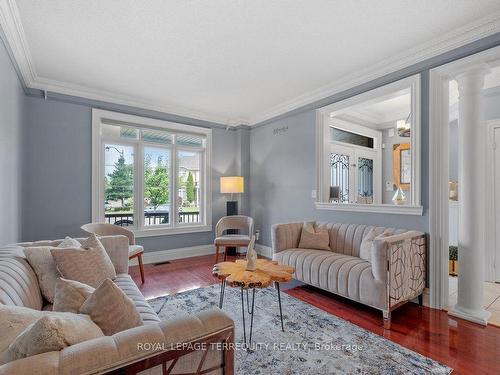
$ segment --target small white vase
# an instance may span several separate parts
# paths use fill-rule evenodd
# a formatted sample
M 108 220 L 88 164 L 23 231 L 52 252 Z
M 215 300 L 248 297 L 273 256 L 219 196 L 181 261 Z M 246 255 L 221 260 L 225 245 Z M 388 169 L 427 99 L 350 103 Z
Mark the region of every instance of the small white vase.
M 406 196 L 404 192 L 401 188 L 402 187 L 398 187 L 392 199 L 393 203 L 396 205 L 402 205 L 406 203 Z
M 256 270 L 257 260 L 257 253 L 254 248 L 255 240 L 255 236 L 252 236 L 251 240 L 248 246 L 246 255 L 247 261 L 246 270 L 249 271 L 254 271 Z

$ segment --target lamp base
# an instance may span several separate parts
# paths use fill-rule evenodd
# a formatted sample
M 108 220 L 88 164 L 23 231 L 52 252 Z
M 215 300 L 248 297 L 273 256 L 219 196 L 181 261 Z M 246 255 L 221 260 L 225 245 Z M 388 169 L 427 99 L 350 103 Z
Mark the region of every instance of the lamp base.
M 238 201 L 227 201 L 226 206 L 226 212 L 227 216 L 231 216 L 238 215 Z M 236 254 L 236 247 L 227 247 L 226 249 L 227 255 L 230 255 L 235 256 Z M 240 230 L 227 230 L 227 234 L 238 234 Z

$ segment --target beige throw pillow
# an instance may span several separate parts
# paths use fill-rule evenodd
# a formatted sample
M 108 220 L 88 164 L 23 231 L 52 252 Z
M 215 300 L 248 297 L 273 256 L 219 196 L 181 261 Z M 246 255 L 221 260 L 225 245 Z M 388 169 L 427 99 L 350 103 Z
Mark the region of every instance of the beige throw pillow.
M 360 253 L 359 257 L 370 262 L 371 262 L 372 253 L 372 249 L 373 243 L 375 239 L 379 239 L 390 236 L 392 234 L 386 231 L 380 233 L 376 228 L 372 228 L 368 233 L 363 239 L 360 248 Z
M 60 274 L 57 269 L 50 250 L 54 247 L 44 246 L 38 247 L 28 247 L 23 250 L 27 259 L 37 276 L 40 288 L 42 294 L 48 302 L 53 303 L 54 299 L 54 294 L 56 281 Z
M 93 287 L 97 287 L 107 278 L 113 279 L 117 276 L 114 267 L 108 255 L 100 242 L 94 234 L 81 245 L 86 250 L 74 248 L 58 249 L 52 247 L 51 253 L 54 260 L 59 271 L 64 278 L 78 281 L 82 283 L 87 284 Z
M 30 325 L 9 345 L 8 349 L 0 355 L 0 364 L 46 352 L 63 350 L 66 347 L 88 340 L 103 336 L 103 332 L 88 316 L 69 313 L 45 313 L 43 316 Z
M 50 250 L 54 247 L 48 246 L 40 246 L 36 247 L 28 247 L 23 250 L 27 259 L 37 276 L 42 294 L 48 302 L 53 303 L 54 301 L 54 295 L 56 280 L 61 276 L 56 266 Z M 70 237 L 66 237 L 56 248 L 76 248 L 81 247 L 81 244 L 76 240 Z
M 299 248 L 308 249 L 326 250 L 330 251 L 329 242 L 329 234 L 327 229 L 316 229 L 313 222 L 307 222 L 303 224 L 299 246 Z
M 59 278 L 56 282 L 54 302 L 53 307 L 53 311 L 66 312 L 78 313 L 85 300 L 96 290 L 94 288 L 86 284 L 81 283 L 77 281 Z
M 119 332 L 142 325 L 142 319 L 138 312 L 134 303 L 124 292 L 109 279 L 106 279 L 84 303 L 80 309 L 80 313 L 87 314 L 91 317 L 92 321 L 98 325 L 106 335 L 112 335 Z
M 6 350 L 19 334 L 25 330 L 29 325 L 44 315 L 45 313 L 39 310 L 24 307 L 7 305 L 0 304 L 0 353 Z

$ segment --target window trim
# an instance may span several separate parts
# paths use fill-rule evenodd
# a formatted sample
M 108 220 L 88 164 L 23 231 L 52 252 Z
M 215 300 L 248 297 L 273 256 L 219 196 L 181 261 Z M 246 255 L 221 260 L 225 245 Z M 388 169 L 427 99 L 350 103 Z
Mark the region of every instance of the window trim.
M 411 215 L 423 215 L 423 209 L 421 202 L 421 187 L 422 183 L 421 174 L 421 108 L 420 73 L 354 96 L 316 110 L 316 198 L 315 207 L 319 210 L 330 210 L 360 212 L 381 213 Z M 373 204 L 369 205 L 353 203 L 327 203 L 324 199 L 327 193 L 325 189 L 325 182 L 328 176 L 324 155 L 329 143 L 329 129 L 331 121 L 330 114 L 348 107 L 371 100 L 383 95 L 410 88 L 411 96 L 411 107 L 412 147 L 412 181 L 416 182 L 412 184 L 411 191 L 412 203 L 409 205 Z
M 211 177 L 212 129 L 177 123 L 93 108 L 92 113 L 92 222 L 100 222 L 104 221 L 104 180 L 104 149 L 103 145 L 106 141 L 131 145 L 135 148 L 136 154 L 134 158 L 134 174 L 142 175 L 144 158 L 143 151 L 145 145 L 151 145 L 157 147 L 169 149 L 171 154 L 170 172 L 174 171 L 177 166 L 177 150 L 201 151 L 199 147 L 163 145 L 141 140 L 126 139 L 120 140 L 101 136 L 101 124 L 122 125 L 138 128 L 148 128 L 173 132 L 175 138 L 175 133 L 187 133 L 206 137 L 206 144 L 203 149 L 200 173 L 200 178 L 202 185 L 200 196 L 201 206 L 200 214 L 201 222 L 196 224 L 176 223 L 172 214 L 172 219 L 168 225 L 144 227 L 142 215 L 138 215 L 143 208 L 141 203 L 142 199 L 134 199 L 134 214 L 139 217 L 133 219 L 137 224 L 132 230 L 137 237 L 161 236 L 166 235 L 212 231 L 212 196 Z M 177 193 L 177 181 L 174 177 L 171 182 L 170 188 L 173 193 L 171 201 L 172 212 L 177 212 L 177 201 L 174 197 Z M 142 184 L 138 184 L 138 179 L 134 177 L 134 196 L 143 197 Z

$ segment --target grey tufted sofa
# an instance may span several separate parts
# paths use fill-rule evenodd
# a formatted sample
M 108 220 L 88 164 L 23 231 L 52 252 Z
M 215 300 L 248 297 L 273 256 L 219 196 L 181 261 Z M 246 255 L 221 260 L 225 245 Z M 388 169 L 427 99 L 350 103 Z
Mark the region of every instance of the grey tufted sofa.
M 410 300 L 419 297 L 419 302 L 422 303 L 422 294 L 425 287 L 426 243 L 425 234 L 421 232 L 356 224 L 330 223 L 317 223 L 317 227 L 327 229 L 330 237 L 330 251 L 298 248 L 303 222 L 278 224 L 272 227 L 272 238 L 273 260 L 295 267 L 294 278 L 300 281 L 381 310 L 383 314 L 385 328 L 390 329 L 391 311 Z M 373 228 L 379 234 L 386 232 L 390 236 L 373 241 L 370 260 L 360 259 L 360 247 L 366 236 Z
M 128 274 L 128 238 L 124 236 L 107 236 L 100 239 L 115 267 L 117 276 L 114 281 L 134 302 L 143 320 L 144 325 L 109 336 L 101 337 L 64 348 L 63 350 L 44 353 L 10 362 L 0 366 L 0 375 L 42 375 L 99 374 L 107 373 L 153 375 L 162 374 L 162 367 L 169 369 L 171 374 L 196 373 L 197 369 L 209 374 L 234 374 L 234 353 L 231 345 L 234 341 L 234 323 L 225 313 L 218 309 L 211 310 L 177 319 L 161 321 Z M 20 306 L 38 310 L 51 308 L 45 304 L 40 291 L 36 275 L 24 256 L 23 246 L 58 246 L 60 240 L 16 244 L 0 248 L 0 304 Z M 137 343 L 148 343 L 152 349 L 145 350 Z

